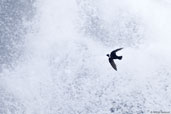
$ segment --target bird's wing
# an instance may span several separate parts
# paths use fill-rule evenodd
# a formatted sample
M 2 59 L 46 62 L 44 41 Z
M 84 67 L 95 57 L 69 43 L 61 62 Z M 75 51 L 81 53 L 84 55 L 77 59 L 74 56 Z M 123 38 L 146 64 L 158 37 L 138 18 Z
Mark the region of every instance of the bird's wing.
M 109 58 L 109 62 L 113 68 L 117 71 L 117 68 L 115 63 L 114 63 L 113 59 Z
M 116 53 L 118 51 L 123 49 L 124 48 L 119 48 L 117 49 L 112 51 L 111 54 L 114 53 Z

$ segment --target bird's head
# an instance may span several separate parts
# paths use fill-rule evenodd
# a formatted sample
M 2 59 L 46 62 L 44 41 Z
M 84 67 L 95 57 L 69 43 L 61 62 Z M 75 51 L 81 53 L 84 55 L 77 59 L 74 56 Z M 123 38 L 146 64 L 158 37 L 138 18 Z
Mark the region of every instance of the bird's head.
M 109 57 L 109 54 L 107 54 L 105 55 Z

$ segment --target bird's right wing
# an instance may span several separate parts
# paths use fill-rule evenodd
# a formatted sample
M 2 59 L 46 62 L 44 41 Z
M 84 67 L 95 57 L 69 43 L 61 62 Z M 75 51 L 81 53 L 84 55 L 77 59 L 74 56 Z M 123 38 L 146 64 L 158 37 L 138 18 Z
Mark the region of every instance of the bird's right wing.
M 113 68 L 117 71 L 117 68 L 115 63 L 114 63 L 113 59 L 109 58 L 109 62 Z

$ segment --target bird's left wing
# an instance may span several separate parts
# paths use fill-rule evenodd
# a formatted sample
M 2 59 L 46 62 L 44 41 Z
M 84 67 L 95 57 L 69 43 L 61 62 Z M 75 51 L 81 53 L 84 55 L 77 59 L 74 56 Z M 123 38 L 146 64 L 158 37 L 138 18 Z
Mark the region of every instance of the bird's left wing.
M 117 68 L 115 63 L 114 63 L 113 59 L 109 58 L 109 62 L 113 68 L 117 71 Z
M 122 50 L 124 48 L 119 48 L 117 49 L 112 51 L 111 54 L 116 53 L 118 51 Z

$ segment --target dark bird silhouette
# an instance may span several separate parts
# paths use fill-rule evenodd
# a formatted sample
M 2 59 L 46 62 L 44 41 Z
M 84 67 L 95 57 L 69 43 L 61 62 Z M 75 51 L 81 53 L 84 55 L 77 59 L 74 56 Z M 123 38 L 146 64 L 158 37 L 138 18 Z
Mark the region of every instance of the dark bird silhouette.
M 116 53 L 118 51 L 123 49 L 124 48 L 121 48 L 117 49 L 113 51 L 109 54 L 105 55 L 109 57 L 109 62 L 113 68 L 117 71 L 117 67 L 114 61 L 114 59 L 118 59 L 121 60 L 122 58 L 122 56 L 117 56 Z

